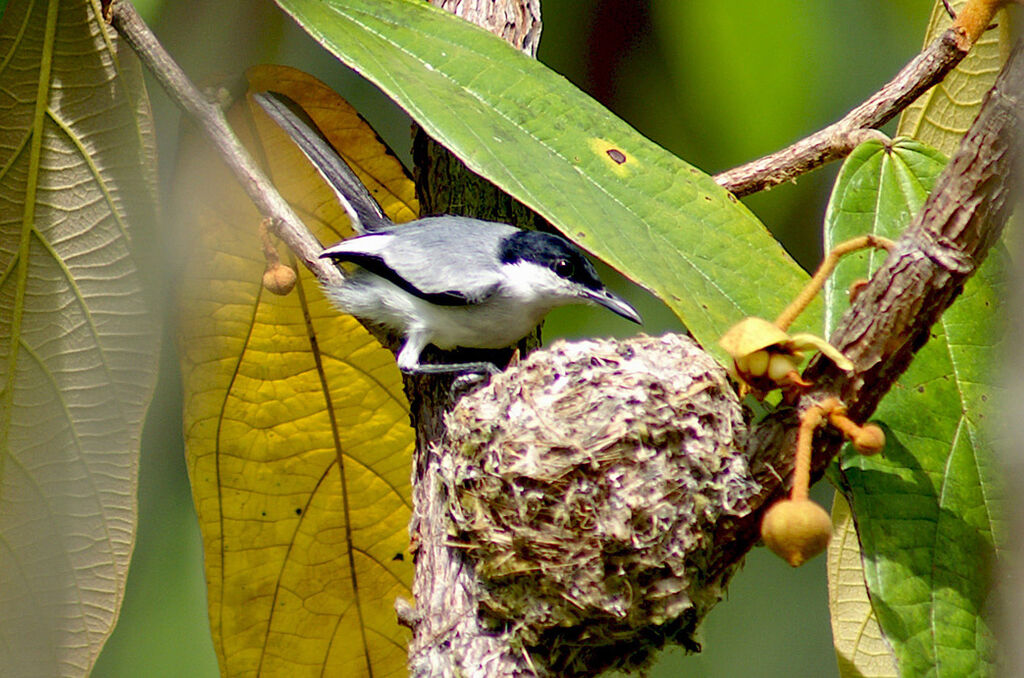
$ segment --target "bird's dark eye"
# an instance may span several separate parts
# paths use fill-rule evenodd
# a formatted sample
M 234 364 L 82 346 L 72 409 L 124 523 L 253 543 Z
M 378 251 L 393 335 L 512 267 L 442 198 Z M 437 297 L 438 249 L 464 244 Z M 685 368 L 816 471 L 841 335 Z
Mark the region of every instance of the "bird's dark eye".
M 573 263 L 567 259 L 562 258 L 554 261 L 552 268 L 557 275 L 564 278 L 570 277 L 574 271 Z

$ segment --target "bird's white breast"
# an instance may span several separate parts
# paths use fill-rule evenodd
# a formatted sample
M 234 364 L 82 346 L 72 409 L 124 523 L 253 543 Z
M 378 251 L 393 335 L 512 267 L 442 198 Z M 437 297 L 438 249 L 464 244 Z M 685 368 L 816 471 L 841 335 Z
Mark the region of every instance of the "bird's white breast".
M 403 290 L 390 282 L 364 270 L 359 270 L 353 275 L 349 275 L 341 286 L 327 290 L 328 296 L 343 312 L 393 328 L 403 334 L 421 333 L 429 337 L 429 343 L 446 350 L 457 347 L 478 348 L 502 348 L 511 345 L 529 333 L 557 303 L 542 295 L 536 287 L 536 276 L 528 279 L 534 284 L 527 284 L 528 271 L 513 272 L 508 281 L 483 302 L 466 306 L 449 306 L 434 304 Z

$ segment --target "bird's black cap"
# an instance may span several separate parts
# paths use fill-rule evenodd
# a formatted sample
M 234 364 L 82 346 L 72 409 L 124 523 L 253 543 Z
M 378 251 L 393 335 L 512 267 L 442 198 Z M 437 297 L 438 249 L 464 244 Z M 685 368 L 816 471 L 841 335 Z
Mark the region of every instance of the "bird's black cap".
M 502 264 L 513 264 L 519 261 L 529 262 L 549 268 L 562 277 L 580 284 L 592 290 L 599 290 L 604 288 L 593 266 L 580 250 L 566 240 L 556 235 L 535 231 L 521 230 L 505 238 L 500 247 L 499 256 Z

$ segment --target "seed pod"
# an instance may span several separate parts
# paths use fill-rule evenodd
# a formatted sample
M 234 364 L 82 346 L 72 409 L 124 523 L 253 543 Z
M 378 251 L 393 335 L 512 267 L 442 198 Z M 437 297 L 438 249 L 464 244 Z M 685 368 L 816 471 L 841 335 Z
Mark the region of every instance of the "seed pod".
M 802 333 L 790 336 L 778 326 L 763 319 L 755 317 L 748 317 L 732 326 L 719 340 L 719 344 L 733 359 L 731 375 L 744 386 L 740 393 L 750 392 L 760 399 L 769 391 L 778 387 L 792 391 L 810 385 L 799 377 L 798 369 L 804 358 L 803 351 L 810 350 L 819 351 L 842 369 L 849 371 L 854 367 L 847 358 L 823 339 L 810 334 Z
M 770 357 L 768 364 L 767 373 L 770 379 L 776 383 L 780 383 L 792 372 L 796 371 L 796 363 L 791 355 L 779 353 L 773 353 Z
M 770 355 L 768 351 L 762 349 L 750 354 L 747 358 L 747 373 L 754 377 L 760 377 L 764 376 L 768 369 Z
M 793 567 L 797 567 L 824 550 L 830 541 L 832 530 L 831 520 L 827 512 L 817 504 L 807 499 L 785 499 L 777 502 L 764 514 L 761 526 L 761 536 L 766 545 L 777 555 L 784 559 Z
M 263 286 L 269 291 L 275 294 L 283 296 L 286 295 L 293 289 L 297 279 L 295 271 L 289 266 L 277 263 L 265 269 L 262 280 Z

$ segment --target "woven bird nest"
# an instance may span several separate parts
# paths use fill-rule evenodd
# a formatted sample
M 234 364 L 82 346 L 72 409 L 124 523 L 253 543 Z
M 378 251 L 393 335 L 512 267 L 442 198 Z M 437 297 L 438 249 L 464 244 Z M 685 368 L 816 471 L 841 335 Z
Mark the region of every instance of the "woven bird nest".
M 561 342 L 530 357 L 468 397 L 448 416 L 449 454 L 442 467 L 458 542 L 465 546 L 485 586 L 479 603 L 496 631 L 513 634 L 513 641 L 538 650 L 535 657 L 553 674 L 594 674 L 605 668 L 635 668 L 645 665 L 654 649 L 669 641 L 697 650 L 693 637 L 697 622 L 721 598 L 730 571 L 711 582 L 704 573 L 711 553 L 711 533 L 721 516 L 746 514 L 748 501 L 758 490 L 733 439 L 745 430 L 741 408 L 722 368 L 689 339 L 676 334 L 655 338 L 643 336 L 624 341 Z

